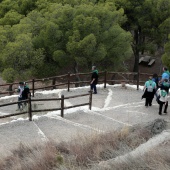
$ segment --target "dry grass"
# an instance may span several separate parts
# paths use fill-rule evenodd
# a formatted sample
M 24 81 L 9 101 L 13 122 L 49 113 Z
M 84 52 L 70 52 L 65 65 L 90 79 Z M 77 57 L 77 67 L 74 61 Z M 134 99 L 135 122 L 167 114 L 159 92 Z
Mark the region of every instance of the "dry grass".
M 137 159 L 133 159 L 130 157 L 123 162 L 119 163 L 118 162 L 113 164 L 108 168 L 109 167 L 105 168 L 101 167 L 96 169 L 101 170 L 105 170 L 103 169 L 112 170 L 169 170 L 170 168 L 170 153 L 169 155 L 170 149 L 170 140 L 165 146 L 163 143 L 163 145 L 156 148 L 151 149 L 153 150 L 148 151 L 148 153 L 144 155 Z
M 139 146 L 140 144 L 145 142 L 152 137 L 152 133 L 151 133 L 144 128 L 130 129 L 127 126 L 118 132 L 112 132 L 104 134 L 94 134 L 90 137 L 79 137 L 72 142 L 56 144 L 53 142 L 42 145 L 32 146 L 32 147 L 21 144 L 19 148 L 13 151 L 13 155 L 0 162 L 0 169 L 3 170 L 51 170 L 60 169 L 64 170 L 68 169 L 71 170 L 76 169 L 74 170 L 83 169 L 89 169 L 99 162 L 113 158 L 128 152 Z M 125 166 L 124 164 L 120 166 Z
M 59 153 L 57 151 L 55 146 L 51 143 L 48 143 L 44 145 L 39 145 L 31 147 L 26 145 L 20 144 L 19 148 L 13 151 L 13 155 L 8 157 L 4 160 L 0 162 L 0 169 L 3 170 L 49 170 L 47 169 L 51 170 L 54 167 L 58 167 L 62 162 L 63 160 Z
M 80 138 L 71 142 L 72 143 L 63 144 L 60 146 L 58 146 L 57 150 L 62 151 L 64 150 L 67 155 L 71 155 L 73 156 L 75 160 L 72 160 L 72 164 L 74 164 L 74 166 L 79 166 L 90 167 L 94 164 L 99 162 L 102 161 L 117 157 L 118 156 L 126 153 L 134 149 L 140 145 L 140 144 L 146 142 L 149 138 L 153 137 L 151 133 L 145 129 L 141 129 L 141 128 L 134 130 L 127 127 L 126 127 L 119 132 L 112 132 L 104 134 L 95 134 L 89 138 L 83 137 L 85 138 Z

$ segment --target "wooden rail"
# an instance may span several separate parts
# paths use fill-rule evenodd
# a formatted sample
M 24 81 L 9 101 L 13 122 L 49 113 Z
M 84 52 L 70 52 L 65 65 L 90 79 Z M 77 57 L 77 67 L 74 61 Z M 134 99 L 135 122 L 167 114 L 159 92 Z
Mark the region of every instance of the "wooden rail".
M 71 85 L 88 84 L 90 84 L 91 71 L 87 73 L 82 73 L 72 74 L 70 73 L 63 75 L 51 77 L 40 79 L 36 79 L 28 80 L 25 82 L 29 83 L 30 88 L 33 98 L 36 91 L 41 89 L 43 90 L 50 89 L 54 89 L 57 87 L 61 86 L 65 86 L 66 89 L 67 87 L 67 91 L 70 91 Z M 148 78 L 150 76 L 152 76 L 152 74 L 136 72 L 113 72 L 103 71 L 99 72 L 99 83 L 104 84 L 104 88 L 106 88 L 108 82 L 113 84 L 116 83 L 121 83 L 123 82 L 136 84 L 137 90 L 139 89 L 139 84 L 143 84 Z M 0 84 L 0 87 L 4 88 L 5 86 L 9 88 L 8 89 L 7 91 L 0 91 L 0 95 L 2 96 L 7 95 L 5 94 L 11 95 L 15 93 L 14 85 L 18 85 L 18 81 L 14 83 Z M 79 81 L 74 81 L 74 78 L 77 76 L 83 76 L 88 77 L 88 82 L 87 80 Z M 45 85 L 39 86 L 36 85 L 37 82 L 41 82 L 42 84 L 46 82 L 48 82 L 52 85 L 47 84 L 49 85 L 43 86 Z M 114 78 L 114 76 L 119 76 L 119 79 Z M 61 82 L 57 82 L 57 81 L 59 78 Z
M 76 84 L 74 85 L 83 84 L 90 84 L 90 80 L 91 74 L 90 72 L 88 73 L 82 73 L 72 74 L 70 73 L 63 75 L 51 77 L 41 79 L 37 79 L 27 80 L 26 83 L 29 83 L 30 89 L 32 93 L 33 98 L 34 97 L 35 91 L 42 89 L 43 90 L 50 89 L 54 89 L 59 86 L 63 86 L 67 87 L 67 91 L 71 91 L 70 90 L 71 85 Z M 139 87 L 139 83 L 143 80 L 140 80 L 140 76 L 147 75 L 149 76 L 150 75 L 146 73 L 128 72 L 115 72 L 101 71 L 103 72 L 99 72 L 99 83 L 103 83 L 104 84 L 104 88 L 106 88 L 108 82 L 113 84 L 114 82 L 118 83 L 125 82 L 129 83 L 131 82 L 137 86 L 137 90 Z M 0 91 L 0 95 L 7 95 L 5 94 L 11 95 L 15 93 L 14 85 L 18 85 L 18 81 L 14 83 L 0 84 L 0 87 L 8 87 L 8 90 L 6 91 Z M 88 82 L 87 80 L 79 81 L 73 81 L 74 77 L 76 77 L 77 76 L 84 76 L 88 77 Z M 37 87 L 36 83 L 39 82 L 43 83 L 47 81 L 51 81 L 51 85 L 42 86 Z M 114 75 L 117 75 L 122 76 L 123 79 L 119 78 L 120 79 L 109 78 Z M 60 83 L 56 83 L 57 78 L 58 80 L 59 78 L 61 82 Z M 131 79 L 129 78 L 125 78 L 125 76 L 131 77 Z
M 66 109 L 75 108 L 73 107 L 78 107 L 82 106 L 89 105 L 89 109 L 91 110 L 92 104 L 92 92 L 91 92 L 87 94 L 76 95 L 74 96 L 64 97 L 64 95 L 61 96 L 61 98 L 52 98 L 36 99 L 32 99 L 30 96 L 27 100 L 23 100 L 18 102 L 12 102 L 4 104 L 1 104 L 0 107 L 3 107 L 16 104 L 21 103 L 27 102 L 28 104 L 28 111 L 24 111 L 17 113 L 10 114 L 6 115 L 2 115 L 1 114 L 0 119 L 9 117 L 14 116 L 20 115 L 28 113 L 29 120 L 32 121 L 32 113 L 37 112 L 41 112 L 52 111 L 61 110 L 61 117 L 64 117 L 64 110 Z M 32 110 L 32 102 L 41 101 L 53 101 L 51 100 L 57 101 L 55 100 L 60 100 L 61 102 L 61 107 L 59 108 L 43 109 L 36 110 Z M 83 96 L 89 96 L 89 102 L 84 103 L 71 106 L 65 107 L 64 105 L 64 101 L 68 99 L 81 97 Z

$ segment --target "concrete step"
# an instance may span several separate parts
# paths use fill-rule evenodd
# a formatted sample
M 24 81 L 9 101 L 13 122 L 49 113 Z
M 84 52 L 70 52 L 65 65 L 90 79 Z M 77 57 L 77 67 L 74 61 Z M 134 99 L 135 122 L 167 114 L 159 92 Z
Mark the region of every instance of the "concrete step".
M 38 132 L 40 132 L 39 130 L 33 121 L 23 120 L 19 120 L 21 121 L 17 121 L 1 125 L 0 126 L 0 158 L 3 157 L 7 156 L 9 155 L 11 150 L 18 147 L 20 144 L 21 143 L 28 145 L 31 145 L 35 143 L 41 143 L 43 138 L 43 136 Z
M 45 116 L 41 117 L 37 120 L 34 120 L 36 124 L 39 128 L 43 132 L 47 139 L 51 139 L 57 142 L 68 141 L 72 140 L 73 139 L 78 136 L 83 135 L 88 135 L 94 132 L 95 130 L 90 127 L 81 125 L 74 122 L 65 120 L 65 119 L 58 116 L 52 115 L 54 116 Z
M 100 131 L 103 132 L 107 132 L 112 130 L 116 130 L 121 128 L 127 125 L 127 126 L 129 125 L 118 121 L 116 121 L 113 119 L 104 115 L 101 113 L 96 112 L 87 110 L 86 111 L 84 110 L 85 111 L 80 111 L 75 113 L 69 114 L 67 114 L 63 117 L 66 119 L 73 122 L 82 124 L 86 126 L 90 126 L 90 127 Z

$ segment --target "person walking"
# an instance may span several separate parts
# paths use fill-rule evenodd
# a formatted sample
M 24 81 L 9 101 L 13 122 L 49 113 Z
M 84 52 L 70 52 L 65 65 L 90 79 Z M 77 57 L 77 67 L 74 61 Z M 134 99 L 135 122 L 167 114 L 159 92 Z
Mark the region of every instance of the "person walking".
M 151 76 L 150 76 L 148 81 L 145 82 L 144 89 L 143 88 L 144 94 L 142 95 L 142 99 L 145 98 L 145 105 L 146 107 L 151 106 L 152 106 L 152 101 L 154 97 L 154 95 L 156 91 L 156 83 L 153 81 Z
M 30 90 L 27 84 L 26 83 L 25 81 L 24 83 L 24 90 L 22 92 L 22 100 L 24 100 L 28 99 L 29 93 L 30 95 Z M 27 102 L 24 102 L 24 106 L 26 106 Z
M 19 102 L 23 100 L 22 92 L 23 94 L 24 88 L 24 82 L 19 82 L 19 85 L 17 91 L 19 94 L 18 99 L 18 103 L 19 101 L 17 111 L 23 109 L 23 106 L 21 102 Z
M 159 82 L 161 85 L 164 80 L 168 80 L 169 82 L 170 74 L 167 68 L 165 67 L 163 67 L 163 71 L 160 82 Z
M 166 79 L 162 82 L 161 87 L 161 88 L 165 90 L 167 93 L 168 95 L 169 93 L 170 84 L 169 81 Z
M 164 105 L 164 113 L 167 114 L 168 102 L 168 94 L 165 89 L 164 90 L 161 86 L 161 89 L 157 92 L 158 94 L 157 93 L 158 97 L 159 110 L 158 114 L 159 112 L 159 115 L 162 115 L 162 109 Z
M 159 81 L 160 81 L 159 77 L 157 73 L 154 73 L 153 76 L 152 80 L 156 83 L 157 89 L 159 88 Z
M 93 91 L 93 94 L 97 94 L 97 87 L 96 86 L 98 82 L 98 69 L 97 71 L 96 66 L 92 66 L 92 73 L 90 85 L 91 91 Z

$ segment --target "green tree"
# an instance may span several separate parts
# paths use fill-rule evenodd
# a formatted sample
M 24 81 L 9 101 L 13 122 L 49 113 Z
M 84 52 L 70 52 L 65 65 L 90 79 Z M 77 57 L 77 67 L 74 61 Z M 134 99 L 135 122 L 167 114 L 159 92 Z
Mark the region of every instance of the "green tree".
M 4 1 L 0 2 L 0 18 L 3 18 L 5 14 L 9 12 L 11 10 L 15 10 L 16 12 L 18 8 L 19 8 L 16 2 L 17 1 L 6 0 L 2 0 Z
M 4 27 L 0 27 L 0 34 L 2 47 L 0 47 L 2 51 L 0 55 L 0 61 L 2 64 L 2 70 L 11 68 L 17 71 L 16 79 L 21 76 L 40 76 L 38 77 L 53 75 L 59 70 L 64 67 L 72 66 L 74 71 L 78 71 L 79 67 L 83 67 L 85 71 L 93 64 L 101 65 L 101 67 L 115 69 L 121 66 L 122 61 L 131 56 L 132 51 L 131 46 L 131 37 L 130 33 L 122 29 L 121 26 L 126 20 L 123 9 L 116 10 L 114 2 L 107 1 L 101 2 L 85 0 L 83 1 L 61 1 L 63 2 L 55 1 L 39 0 L 35 1 L 31 0 L 32 6 L 27 5 L 26 1 L 17 0 L 14 8 L 5 0 L 8 8 L 3 14 L 1 18 L 3 20 L 7 14 L 17 10 L 18 15 L 25 14 L 27 15 L 18 19 L 16 16 L 17 23 L 15 22 L 9 17 L 4 24 L 9 24 L 13 26 L 4 25 Z M 23 9 L 29 9 L 25 13 L 21 12 L 22 10 L 17 9 L 17 5 L 19 6 L 21 3 Z M 29 11 L 37 7 L 37 10 Z M 39 59 L 42 62 L 38 62 Z
M 29 68 L 32 58 L 32 50 L 33 52 L 32 44 L 30 36 L 31 35 L 21 34 L 17 36 L 15 41 L 13 42 L 9 42 L 2 51 L 1 55 L 0 53 L 0 58 L 3 64 L 3 68 L 5 69 L 10 68 L 14 69 L 17 73 L 15 76 L 15 78 L 25 77 L 24 76 L 24 72 Z
M 4 17 L 0 19 L 0 25 L 11 25 L 11 26 L 15 24 L 18 24 L 21 18 L 23 18 L 23 16 L 17 12 L 13 10 L 11 10 L 7 12 Z
M 53 59 L 58 62 L 62 61 L 61 60 L 61 55 L 66 60 L 71 62 L 74 66 L 74 70 L 78 70 L 75 67 L 82 66 L 85 68 L 89 68 L 93 64 L 104 62 L 104 68 L 110 68 L 110 64 L 113 69 L 113 65 L 116 61 L 115 67 L 120 65 L 121 62 L 130 56 L 132 52 L 130 47 L 131 39 L 131 35 L 120 27 L 119 24 L 121 24 L 126 20 L 123 16 L 123 11 L 121 8 L 118 12 L 114 4 L 110 2 L 108 3 L 95 5 L 90 3 L 88 4 L 84 4 L 73 7 L 69 5 L 54 4 L 48 7 L 48 13 L 46 13 L 46 18 L 49 18 L 49 20 L 54 22 L 56 26 L 49 25 L 37 38 L 36 44 L 40 44 L 42 45 L 46 43 L 46 51 L 51 55 L 53 51 Z M 49 40 L 48 40 L 47 36 L 50 36 Z M 53 30 L 48 31 L 49 28 Z M 60 65 L 64 65 L 63 63 Z M 48 41 L 51 40 L 51 42 Z
M 143 54 L 145 52 L 149 54 L 152 54 L 160 48 L 158 47 L 163 47 L 166 39 L 167 39 L 167 34 L 162 26 L 162 25 L 170 15 L 170 1 L 168 0 L 156 0 L 158 1 L 152 0 L 116 0 L 116 5 L 118 8 L 122 8 L 125 10 L 125 14 L 127 17 L 127 21 L 123 26 L 123 28 L 131 32 L 133 36 L 133 42 L 132 46 L 135 59 L 134 67 L 133 71 L 138 71 L 139 53 Z
M 2 74 L 2 78 L 5 80 L 6 80 L 7 83 L 13 83 L 16 78 L 17 71 L 12 68 L 8 68 L 4 69 L 4 70 Z
M 18 11 L 20 11 L 18 12 L 26 16 L 27 14 L 36 8 L 36 4 L 37 0 L 17 0 L 17 3 L 19 7 Z
M 104 4 L 100 4 L 94 7 L 91 5 L 84 5 L 80 6 L 77 13 L 81 13 L 75 17 L 73 21 L 73 36 L 70 36 L 68 46 L 68 50 L 70 51 L 77 61 L 86 64 L 91 67 L 92 64 L 97 64 L 102 63 L 102 66 L 107 69 L 112 68 L 112 69 L 120 66 L 121 62 L 126 59 L 131 55 L 131 49 L 130 45 L 131 41 L 131 35 L 123 30 L 119 25 L 119 23 L 123 22 L 124 18 L 122 15 L 122 10 L 116 11 L 114 3 L 106 3 Z M 84 12 L 84 15 L 80 14 Z
M 169 40 L 165 45 L 165 52 L 162 57 L 162 61 L 164 65 L 168 67 L 170 70 L 170 33 L 169 35 Z

